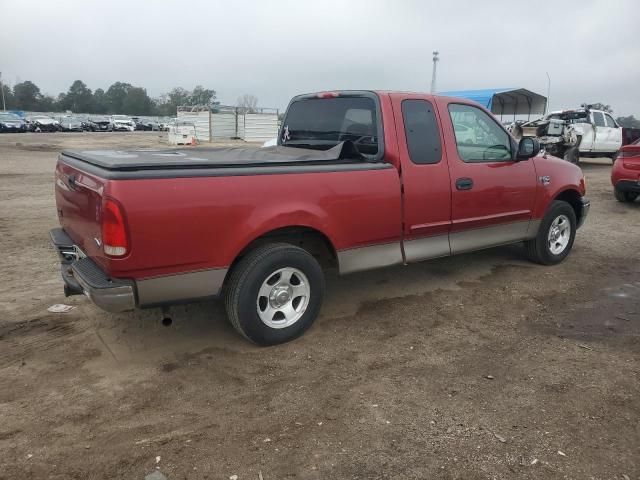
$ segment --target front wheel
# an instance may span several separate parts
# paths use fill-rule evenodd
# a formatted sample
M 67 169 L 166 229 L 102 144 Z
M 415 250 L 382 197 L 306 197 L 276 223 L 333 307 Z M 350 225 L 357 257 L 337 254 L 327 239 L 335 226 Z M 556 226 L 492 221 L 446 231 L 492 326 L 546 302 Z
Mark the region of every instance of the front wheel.
M 535 238 L 525 242 L 525 245 L 529 259 L 537 263 L 545 265 L 552 265 L 560 263 L 567 257 L 571 250 L 574 242 L 576 231 L 576 215 L 571 205 L 563 201 L 554 201 L 551 205 L 545 216 L 542 220 L 539 230 Z
M 626 192 L 622 191 L 617 188 L 614 187 L 614 195 L 615 197 L 619 202 L 626 203 L 634 202 L 638 196 L 640 194 L 633 192 Z
M 252 342 L 261 345 L 274 345 L 289 341 L 301 335 L 312 325 L 319 313 L 324 295 L 325 283 L 323 271 L 316 259 L 304 249 L 288 244 L 279 243 L 260 246 L 249 253 L 233 268 L 229 281 L 225 288 L 225 305 L 229 319 L 236 330 Z

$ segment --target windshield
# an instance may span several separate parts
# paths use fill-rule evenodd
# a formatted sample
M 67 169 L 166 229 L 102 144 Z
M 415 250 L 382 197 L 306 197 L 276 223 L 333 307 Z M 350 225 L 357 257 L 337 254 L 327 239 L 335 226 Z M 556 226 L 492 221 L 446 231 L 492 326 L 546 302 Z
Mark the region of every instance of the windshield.
M 9 113 L 0 113 L 0 121 L 20 121 L 20 117 L 17 116 L 17 115 Z
M 374 100 L 366 97 L 336 97 L 334 98 L 306 98 L 294 102 L 290 106 L 283 124 L 281 144 L 287 146 L 326 150 L 344 141 L 352 141 L 356 146 L 359 152 L 366 155 L 376 155 L 378 151 L 378 143 L 376 107 Z

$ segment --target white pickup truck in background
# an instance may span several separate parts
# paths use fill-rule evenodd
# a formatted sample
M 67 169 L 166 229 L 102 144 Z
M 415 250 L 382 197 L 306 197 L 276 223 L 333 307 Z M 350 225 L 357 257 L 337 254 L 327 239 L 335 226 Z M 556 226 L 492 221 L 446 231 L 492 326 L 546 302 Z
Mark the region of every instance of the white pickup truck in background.
M 523 137 L 537 137 L 543 149 L 553 155 L 574 163 L 579 163 L 580 157 L 609 157 L 614 161 L 623 143 L 622 129 L 609 113 L 587 107 L 578 109 L 552 112 L 537 120 L 520 124 L 513 124 L 510 129 L 512 133 L 518 140 Z

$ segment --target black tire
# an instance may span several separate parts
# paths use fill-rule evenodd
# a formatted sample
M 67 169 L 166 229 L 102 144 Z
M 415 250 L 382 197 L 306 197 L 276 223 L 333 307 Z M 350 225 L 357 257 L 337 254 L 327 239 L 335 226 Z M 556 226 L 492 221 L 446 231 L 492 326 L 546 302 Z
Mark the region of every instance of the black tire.
M 614 195 L 615 197 L 619 202 L 626 203 L 634 202 L 638 196 L 640 194 L 633 192 L 626 192 L 622 191 L 617 188 L 614 188 Z
M 324 296 L 325 284 L 324 274 L 317 260 L 304 249 L 284 243 L 262 245 L 256 248 L 241 259 L 231 272 L 224 291 L 225 305 L 229 320 L 236 330 L 250 341 L 263 346 L 280 344 L 294 339 L 300 336 L 313 324 L 319 313 Z M 310 290 L 307 306 L 302 316 L 292 325 L 282 328 L 272 328 L 262 321 L 258 313 L 258 302 L 259 290 L 265 281 L 281 268 L 294 268 L 302 272 L 307 278 Z
M 612 164 L 614 164 L 619 154 L 619 151 L 617 151 L 610 155 L 611 161 L 612 159 Z
M 564 160 L 577 165 L 580 161 L 579 152 L 579 147 L 575 146 L 567 149 L 564 154 Z
M 571 250 L 575 239 L 576 231 L 576 215 L 571 205 L 563 201 L 554 201 L 549 208 L 542 221 L 537 234 L 535 238 L 524 242 L 528 258 L 532 261 L 544 265 L 554 265 L 560 263 L 567 257 Z M 556 254 L 551 251 L 549 243 L 549 235 L 553 222 L 563 214 L 569 221 L 570 230 L 568 243 L 564 249 L 560 253 Z

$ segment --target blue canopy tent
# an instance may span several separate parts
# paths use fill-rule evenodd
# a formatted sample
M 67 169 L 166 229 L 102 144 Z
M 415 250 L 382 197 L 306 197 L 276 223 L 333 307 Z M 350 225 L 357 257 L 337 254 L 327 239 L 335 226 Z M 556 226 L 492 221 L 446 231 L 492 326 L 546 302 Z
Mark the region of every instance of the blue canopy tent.
M 489 89 L 439 92 L 440 95 L 463 98 L 474 101 L 482 105 L 489 110 L 495 115 L 500 115 L 501 119 L 505 115 L 513 115 L 515 120 L 515 115 L 526 115 L 530 120 L 531 114 L 538 115 L 544 115 L 548 101 L 546 97 L 523 88 L 495 88 Z

